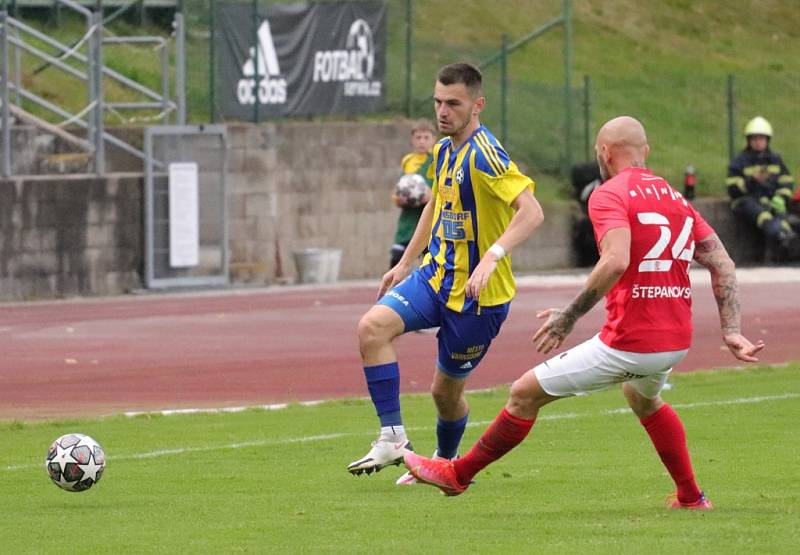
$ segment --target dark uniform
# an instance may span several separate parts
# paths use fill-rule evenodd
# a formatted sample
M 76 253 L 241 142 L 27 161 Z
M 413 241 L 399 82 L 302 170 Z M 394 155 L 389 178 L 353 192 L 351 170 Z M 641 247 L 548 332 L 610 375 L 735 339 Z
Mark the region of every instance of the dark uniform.
M 779 154 L 772 151 L 768 148 L 764 151 L 758 152 L 748 147 L 738 154 L 731 162 L 728 169 L 728 177 L 726 181 L 728 193 L 732 200 L 732 208 L 735 214 L 757 226 L 769 240 L 779 243 L 790 241 L 795 235 L 785 217 L 786 211 L 775 207 L 774 197 L 782 197 L 777 199 L 778 207 L 782 199 L 784 208 L 788 203 L 792 195 L 793 179 Z

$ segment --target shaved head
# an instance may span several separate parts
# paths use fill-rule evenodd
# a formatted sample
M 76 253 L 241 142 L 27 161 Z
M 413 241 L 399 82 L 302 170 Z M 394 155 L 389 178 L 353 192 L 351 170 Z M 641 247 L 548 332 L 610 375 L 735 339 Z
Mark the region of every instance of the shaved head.
M 644 167 L 644 163 L 649 153 L 649 147 L 644 127 L 637 119 L 629 116 L 620 116 L 605 123 L 598 132 L 595 146 L 601 173 L 604 179 L 609 179 L 627 167 Z

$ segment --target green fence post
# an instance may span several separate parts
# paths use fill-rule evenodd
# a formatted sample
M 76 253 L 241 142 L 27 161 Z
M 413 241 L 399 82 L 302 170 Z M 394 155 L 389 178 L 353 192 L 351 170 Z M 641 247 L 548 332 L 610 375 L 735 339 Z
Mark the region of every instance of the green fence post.
M 209 32 L 209 116 L 211 123 L 216 122 L 215 75 L 216 71 L 215 54 L 215 20 L 214 16 L 215 4 L 214 0 L 209 0 L 209 16 L 208 18 Z
M 261 56 L 259 39 L 258 34 L 259 23 L 258 4 L 258 0 L 252 0 L 253 39 L 252 45 L 255 44 L 253 60 L 255 86 L 254 95 L 253 123 L 258 123 L 259 119 L 259 99 L 260 79 L 258 63 L 259 57 Z
M 56 0 L 54 0 L 54 4 L 51 10 L 54 19 L 54 23 L 57 28 L 61 27 L 62 20 L 61 3 Z
M 405 101 L 405 111 L 406 117 L 411 117 L 412 76 L 412 63 L 413 41 L 413 0 L 406 0 L 406 63 Z
M 507 132 L 507 113 L 508 91 L 508 70 L 507 66 L 508 56 L 508 36 L 504 33 L 501 38 L 501 89 L 500 93 L 501 99 L 501 112 L 500 116 L 501 134 L 501 144 L 506 145 L 508 133 Z
M 564 148 L 564 162 L 563 175 L 567 175 L 572 164 L 573 157 L 571 132 L 572 128 L 572 83 L 571 79 L 572 63 L 572 31 L 571 0 L 564 0 L 563 16 L 564 18 L 564 63 L 565 81 L 564 85 L 565 109 L 564 137 L 565 141 Z
M 728 140 L 729 160 L 733 159 L 735 152 L 735 146 L 734 142 L 735 134 L 735 79 L 733 75 L 728 74 L 727 91 L 728 128 Z
M 584 110 L 584 131 L 585 153 L 585 160 L 588 161 L 594 159 L 591 150 L 591 77 L 588 75 L 584 75 L 584 100 L 583 104 Z

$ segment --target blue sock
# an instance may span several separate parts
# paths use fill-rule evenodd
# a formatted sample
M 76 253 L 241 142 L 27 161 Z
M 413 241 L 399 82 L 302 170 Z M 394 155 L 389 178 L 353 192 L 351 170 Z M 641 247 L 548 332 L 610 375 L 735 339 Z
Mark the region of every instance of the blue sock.
M 462 418 L 454 421 L 448 421 L 444 420 L 440 417 L 437 418 L 437 435 L 438 441 L 437 456 L 450 459 L 454 458 L 457 454 L 458 447 L 465 430 L 469 415 L 469 413 Z
M 364 367 L 364 371 L 370 395 L 381 423 L 381 427 L 402 425 L 402 421 L 399 396 L 400 388 L 399 366 L 397 361 L 374 366 Z

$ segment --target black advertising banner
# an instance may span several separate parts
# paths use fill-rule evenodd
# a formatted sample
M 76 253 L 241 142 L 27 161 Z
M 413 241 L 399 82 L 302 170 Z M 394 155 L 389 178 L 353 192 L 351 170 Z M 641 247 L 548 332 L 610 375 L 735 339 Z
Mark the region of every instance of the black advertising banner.
M 254 121 L 292 115 L 347 114 L 379 111 L 383 108 L 385 83 L 386 5 L 384 1 L 350 1 L 294 4 L 273 4 L 258 7 L 256 12 L 252 3 L 216 2 L 215 7 L 216 91 L 219 114 L 226 118 Z

